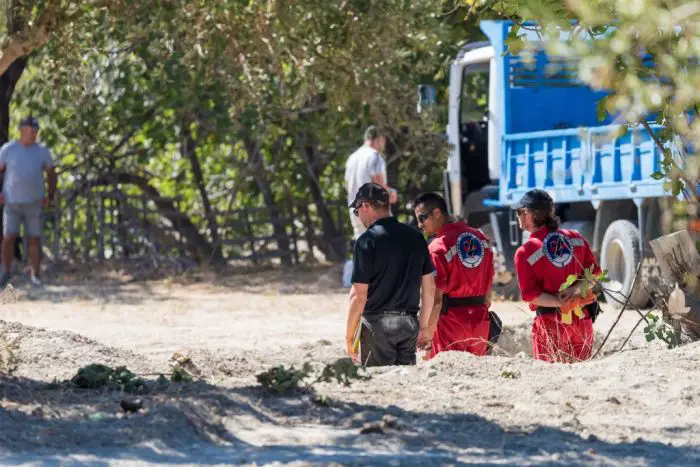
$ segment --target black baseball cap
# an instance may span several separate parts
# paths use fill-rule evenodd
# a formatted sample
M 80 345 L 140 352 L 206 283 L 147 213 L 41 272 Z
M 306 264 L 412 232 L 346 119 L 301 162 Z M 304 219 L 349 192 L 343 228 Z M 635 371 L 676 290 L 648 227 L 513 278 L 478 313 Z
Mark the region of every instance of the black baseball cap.
M 379 184 L 370 182 L 365 184 L 360 187 L 353 202 L 348 206 L 351 208 L 356 208 L 360 206 L 362 202 L 370 201 L 384 205 L 389 205 L 389 193 Z
M 35 129 L 35 130 L 39 130 L 40 128 L 39 122 L 35 117 L 31 116 L 29 116 L 22 120 L 19 125 L 20 128 L 24 126 L 29 126 Z
M 534 189 L 524 194 L 520 201 L 513 205 L 511 209 L 516 210 L 524 208 L 536 211 L 547 211 L 552 209 L 554 202 L 551 196 L 546 191 L 539 189 Z

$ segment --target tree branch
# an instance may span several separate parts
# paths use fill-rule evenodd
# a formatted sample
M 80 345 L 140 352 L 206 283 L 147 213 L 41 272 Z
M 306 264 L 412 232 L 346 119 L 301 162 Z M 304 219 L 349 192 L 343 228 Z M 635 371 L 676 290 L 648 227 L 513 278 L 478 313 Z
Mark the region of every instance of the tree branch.
M 693 200 L 697 202 L 700 201 L 698 197 L 696 183 L 689 177 L 684 174 L 681 168 L 677 165 L 675 161 L 671 160 L 671 164 L 673 168 L 677 169 L 679 179 L 682 180 L 688 190 Z M 641 121 L 641 124 L 645 130 L 650 136 L 662 155 L 665 155 L 667 150 L 658 136 L 654 132 L 649 123 L 645 121 Z M 672 174 L 667 174 L 671 177 L 672 177 Z
M 10 35 L 2 44 L 0 56 L 0 75 L 4 73 L 14 61 L 21 57 L 28 55 L 48 42 L 56 28 L 57 22 L 57 17 L 58 1 L 54 0 L 48 4 L 39 16 L 36 22 L 27 28 Z

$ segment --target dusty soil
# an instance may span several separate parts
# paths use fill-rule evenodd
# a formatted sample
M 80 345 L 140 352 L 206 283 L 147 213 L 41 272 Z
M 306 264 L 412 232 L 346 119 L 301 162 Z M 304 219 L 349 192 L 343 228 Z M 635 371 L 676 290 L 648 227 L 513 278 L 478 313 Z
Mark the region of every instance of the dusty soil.
M 600 359 L 574 365 L 544 364 L 528 357 L 530 315 L 522 302 L 494 303 L 506 326 L 498 356 L 482 358 L 451 352 L 412 368 L 371 369 L 371 379 L 346 387 L 327 382 L 282 398 L 266 393 L 257 385 L 255 374 L 274 365 L 312 362 L 317 368 L 342 356 L 346 292 L 338 287 L 340 270 L 319 268 L 299 271 L 242 272 L 226 276 L 203 273 L 172 279 L 145 280 L 119 271 L 64 271 L 55 282 L 38 291 L 21 283 L 0 297 L 0 439 L 0 465 L 61 463 L 94 465 L 187 464 L 278 464 L 423 465 L 427 464 L 576 465 L 696 465 L 700 464 L 700 344 L 668 351 L 659 342 L 646 343 L 640 327 L 622 352 L 616 352 L 638 320 L 636 312 L 625 312 Z M 47 384 L 72 377 L 78 368 L 90 363 L 125 366 L 149 380 L 150 392 L 140 395 L 146 410 L 128 415 L 121 410 L 119 401 L 135 397 L 112 390 L 81 390 Z M 156 375 L 169 372 L 170 357 L 176 352 L 191 358 L 198 381 L 157 386 Z M 377 433 L 359 434 L 365 423 L 380 421 L 387 415 L 397 422 Z M 602 338 L 618 314 L 609 308 L 595 325 Z

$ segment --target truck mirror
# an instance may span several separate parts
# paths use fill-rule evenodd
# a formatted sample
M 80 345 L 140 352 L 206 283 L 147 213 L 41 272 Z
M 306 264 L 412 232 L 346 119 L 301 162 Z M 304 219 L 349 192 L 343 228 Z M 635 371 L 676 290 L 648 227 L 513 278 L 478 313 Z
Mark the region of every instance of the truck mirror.
M 418 95 L 417 112 L 420 114 L 427 107 L 435 105 L 437 101 L 437 92 L 435 87 L 431 85 L 425 85 L 423 84 L 418 86 Z

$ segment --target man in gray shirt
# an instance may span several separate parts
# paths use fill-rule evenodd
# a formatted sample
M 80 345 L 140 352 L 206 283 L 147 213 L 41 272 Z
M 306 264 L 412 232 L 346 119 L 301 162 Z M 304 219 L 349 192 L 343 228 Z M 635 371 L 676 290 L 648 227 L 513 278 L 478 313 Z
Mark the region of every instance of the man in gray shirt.
M 25 234 L 28 238 L 30 262 L 32 270 L 31 280 L 34 285 L 42 285 L 39 278 L 40 272 L 42 220 L 42 208 L 54 202 L 57 178 L 50 151 L 44 146 L 36 142 L 40 123 L 33 117 L 29 117 L 20 122 L 20 139 L 7 143 L 0 148 L 0 171 L 4 171 L 5 175 L 0 203 L 4 204 L 3 219 L 2 260 L 3 269 L 0 273 L 0 287 L 4 287 L 9 281 L 15 241 L 20 231 L 20 225 L 24 222 Z M 48 182 L 48 197 L 46 194 L 44 184 L 44 173 L 46 173 Z

